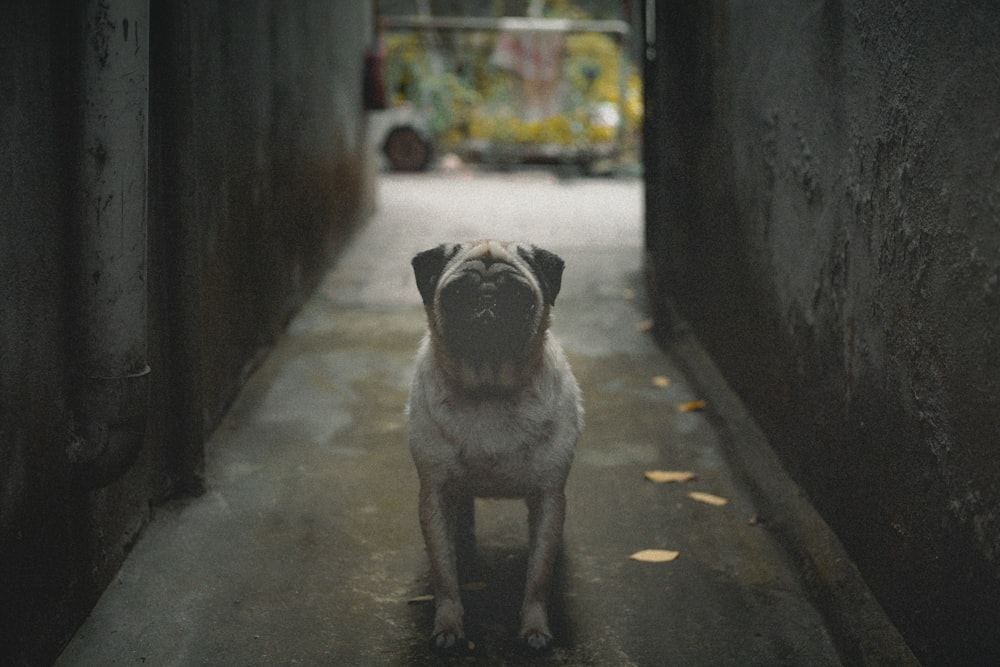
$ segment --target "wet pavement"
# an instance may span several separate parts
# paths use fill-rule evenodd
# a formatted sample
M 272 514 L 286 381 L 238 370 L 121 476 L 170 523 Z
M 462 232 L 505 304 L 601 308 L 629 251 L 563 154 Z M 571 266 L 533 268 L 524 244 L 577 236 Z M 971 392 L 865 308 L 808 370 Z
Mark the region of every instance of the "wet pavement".
M 691 336 L 680 332 L 667 352 L 656 346 L 646 329 L 642 292 L 642 186 L 639 180 L 558 179 L 545 172 L 491 174 L 466 172 L 382 178 L 378 209 L 252 377 L 207 446 L 206 494 L 159 510 L 118 575 L 58 662 L 62 665 L 154 664 L 322 665 L 522 664 L 515 632 L 525 565 L 526 511 L 519 501 L 476 501 L 479 565 L 465 595 L 467 633 L 474 646 L 467 655 L 441 658 L 427 648 L 433 614 L 428 568 L 416 515 L 417 479 L 407 448 L 403 408 L 424 320 L 408 261 L 414 253 L 440 242 L 485 237 L 527 240 L 562 255 L 567 266 L 552 323 L 584 391 L 588 423 L 568 483 L 565 540 L 552 603 L 555 650 L 529 662 L 539 665 L 784 665 L 907 664 L 911 658 L 820 520 L 777 466 L 762 437 Z M 690 470 L 698 476 L 689 482 L 655 484 L 644 479 L 645 470 Z M 647 563 L 628 558 L 642 549 L 677 550 L 673 562 Z M 723 498 L 727 504 L 714 506 L 687 496 L 695 490 Z M 706 400 L 705 409 L 685 412 L 681 405 Z

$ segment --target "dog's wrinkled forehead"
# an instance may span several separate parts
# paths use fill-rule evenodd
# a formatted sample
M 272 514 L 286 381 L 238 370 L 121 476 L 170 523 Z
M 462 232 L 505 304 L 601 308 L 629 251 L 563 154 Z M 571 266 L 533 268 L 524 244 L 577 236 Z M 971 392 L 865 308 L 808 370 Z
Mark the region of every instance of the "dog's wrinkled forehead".
M 514 267 L 524 274 L 531 274 L 531 269 L 525 263 L 518 254 L 519 245 L 491 240 L 485 240 L 472 243 L 459 245 L 458 249 L 439 280 L 444 283 L 453 271 L 459 270 L 463 265 L 470 263 L 480 263 L 488 266 L 498 262 Z
M 537 247 L 494 240 L 483 240 L 466 243 L 443 244 L 417 254 L 412 261 L 418 288 L 425 304 L 433 304 L 435 291 L 443 285 L 467 263 L 476 262 L 488 265 L 499 262 L 509 265 L 531 282 L 547 304 L 553 305 L 560 288 L 564 262 L 553 253 Z

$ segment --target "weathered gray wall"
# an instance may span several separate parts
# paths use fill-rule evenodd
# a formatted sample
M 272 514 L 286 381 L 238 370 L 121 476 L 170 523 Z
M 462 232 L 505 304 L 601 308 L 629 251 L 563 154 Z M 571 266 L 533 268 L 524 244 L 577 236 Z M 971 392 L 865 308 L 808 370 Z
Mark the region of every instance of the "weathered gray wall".
M 678 2 L 658 1 L 657 58 L 647 71 L 648 266 L 658 309 L 658 332 L 666 341 L 681 312 L 752 409 L 788 467 L 841 538 L 909 643 L 928 664 L 981 664 L 1000 657 L 1000 456 L 1000 90 L 1000 6 L 986 2 L 867 2 L 856 0 L 801 2 Z
M 185 421 L 172 424 L 179 442 L 199 442 L 201 430 L 214 423 L 239 387 L 248 360 L 270 342 L 311 289 L 333 252 L 342 244 L 355 221 L 372 205 L 374 175 L 366 153 L 361 96 L 362 59 L 375 23 L 369 3 L 296 2 L 291 4 L 261 0 L 232 7 L 211 3 L 154 2 L 152 15 L 151 112 L 151 233 L 162 240 L 164 321 L 153 332 L 165 333 L 166 367 L 181 376 L 179 401 L 193 402 Z M 181 454 L 180 470 L 189 469 L 199 452 Z
M 83 18 L 56 3 L 9 2 L 0 25 L 0 341 L 0 619 L 0 664 L 46 664 L 60 649 L 118 567 L 158 501 L 198 489 L 203 443 L 254 362 L 317 282 L 325 266 L 372 204 L 373 172 L 365 147 L 361 91 L 362 58 L 374 23 L 369 3 L 294 2 L 183 3 L 154 0 L 149 8 L 148 45 L 134 40 L 145 33 L 131 23 L 128 39 L 122 25 L 106 25 L 103 32 L 150 50 L 147 168 L 149 364 L 152 368 L 151 405 L 144 446 L 132 468 L 119 480 L 94 492 L 79 489 L 66 456 L 71 418 L 76 322 L 73 315 L 74 244 L 81 222 L 71 194 L 80 168 L 74 161 L 79 102 L 77 78 Z

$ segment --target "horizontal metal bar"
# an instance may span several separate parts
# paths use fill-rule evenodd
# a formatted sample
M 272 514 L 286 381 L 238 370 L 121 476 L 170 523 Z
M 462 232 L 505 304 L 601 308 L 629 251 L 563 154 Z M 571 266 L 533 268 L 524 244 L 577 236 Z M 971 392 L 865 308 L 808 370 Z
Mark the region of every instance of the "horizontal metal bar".
M 380 24 L 386 29 L 423 29 L 522 32 L 593 32 L 615 34 L 625 37 L 630 33 L 630 24 L 619 20 L 580 20 L 552 18 L 506 17 L 497 18 L 485 17 L 438 17 L 397 15 L 380 17 Z

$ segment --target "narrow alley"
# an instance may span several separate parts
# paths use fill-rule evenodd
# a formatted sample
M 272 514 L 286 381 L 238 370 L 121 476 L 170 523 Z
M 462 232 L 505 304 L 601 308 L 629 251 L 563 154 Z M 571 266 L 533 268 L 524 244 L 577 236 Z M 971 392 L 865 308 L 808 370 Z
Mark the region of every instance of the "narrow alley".
M 375 211 L 260 365 L 206 446 L 206 493 L 159 509 L 112 583 L 56 664 L 65 666 L 125 664 L 180 665 L 212 664 L 413 665 L 442 663 L 427 647 L 433 613 L 427 561 L 416 514 L 417 477 L 406 446 L 405 404 L 415 350 L 426 327 L 409 262 L 414 253 L 445 241 L 498 236 L 535 243 L 564 257 L 566 268 L 552 329 L 563 343 L 584 392 L 587 424 L 570 476 L 565 541 L 553 599 L 555 649 L 533 665 L 776 665 L 907 664 L 913 659 L 827 528 L 781 470 L 764 439 L 689 332 L 678 330 L 670 350 L 658 348 L 648 331 L 642 274 L 643 185 L 641 179 L 558 179 L 545 170 L 498 174 L 459 170 L 428 175 L 381 177 Z M 465 592 L 470 654 L 447 659 L 454 664 L 518 664 L 517 615 L 525 564 L 526 514 L 520 501 L 476 501 L 480 570 Z M 645 548 L 677 551 L 674 561 L 651 564 L 629 558 Z M 690 481 L 654 483 L 643 476 L 651 470 L 692 471 Z
M 0 596 L 0 666 L 520 664 L 520 600 L 529 591 L 524 633 L 553 650 L 532 660 L 538 665 L 998 665 L 1000 649 L 1000 104 L 1000 3 L 938 3 L 537 0 L 502 2 L 271 0 L 217 3 L 90 0 L 72 4 L 14 0 L 0 23 Z M 485 237 L 533 243 L 565 260 L 531 250 L 534 268 L 468 264 L 477 299 L 456 306 L 475 327 L 457 327 L 464 360 L 538 338 L 537 316 L 502 334 L 485 324 L 526 304 L 547 315 L 582 388 L 586 422 L 562 499 L 556 489 L 568 457 L 559 455 L 535 506 L 557 521 L 535 521 L 536 558 L 528 557 L 528 512 L 521 501 L 477 502 L 478 557 L 460 582 L 437 566 L 445 644 L 467 633 L 468 655 L 433 655 L 434 601 L 404 409 L 426 320 L 410 259 L 439 244 Z M 473 468 L 492 489 L 491 438 L 506 423 L 484 436 Z M 428 492 L 433 553 L 450 553 Z M 497 296 L 511 269 L 525 280 L 512 298 Z M 553 566 L 554 595 L 547 624 L 540 600 Z M 426 295 L 441 254 L 418 266 Z M 567 501 L 561 556 L 550 547 Z M 481 434 L 488 421 L 477 414 L 462 423 Z

